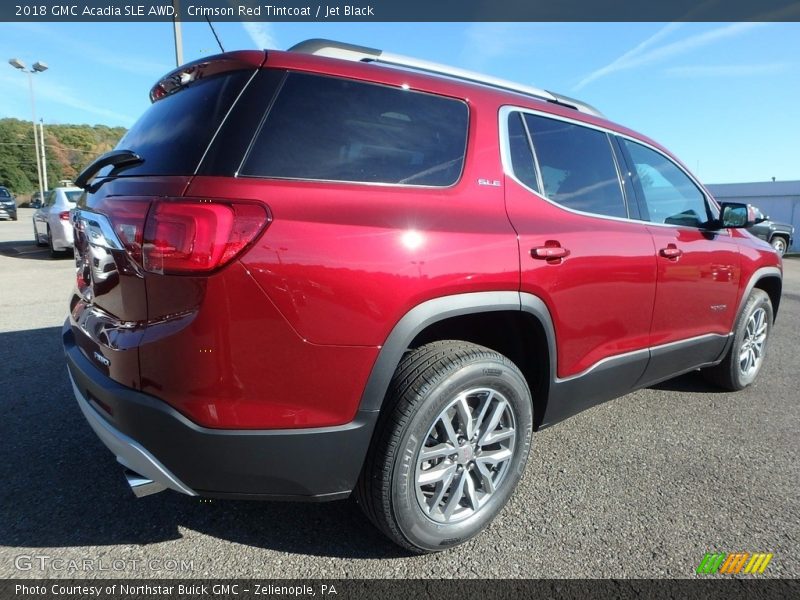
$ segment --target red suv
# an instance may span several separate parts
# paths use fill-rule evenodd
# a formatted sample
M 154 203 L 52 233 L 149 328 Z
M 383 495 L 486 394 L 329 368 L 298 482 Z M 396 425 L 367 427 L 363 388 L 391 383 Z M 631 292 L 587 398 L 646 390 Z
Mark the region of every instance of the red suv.
M 654 141 L 606 120 L 590 106 L 557 94 L 357 46 L 313 39 L 290 50 L 233 52 L 191 63 L 167 75 L 150 91 L 152 105 L 112 151 L 96 160 L 78 179 L 86 191 L 73 215 L 78 281 L 62 336 L 76 397 L 87 420 L 123 466 L 137 496 L 169 488 L 190 495 L 237 498 L 331 500 L 355 496 L 372 522 L 394 541 L 413 551 L 436 551 L 456 545 L 479 533 L 504 506 L 523 472 L 534 431 L 609 399 L 698 368 L 727 390 L 744 389 L 758 375 L 781 294 L 781 261 L 772 248 L 743 230 L 753 222 L 745 204 L 718 204 L 680 162 Z

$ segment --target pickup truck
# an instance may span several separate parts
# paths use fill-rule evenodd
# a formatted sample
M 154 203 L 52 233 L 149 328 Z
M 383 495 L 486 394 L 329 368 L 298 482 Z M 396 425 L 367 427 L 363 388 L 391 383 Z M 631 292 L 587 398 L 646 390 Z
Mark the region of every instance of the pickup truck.
M 791 248 L 793 240 L 794 228 L 792 225 L 771 220 L 769 216 L 765 215 L 755 206 L 755 224 L 747 228 L 748 231 L 757 237 L 766 241 L 774 247 L 778 254 L 782 256 Z

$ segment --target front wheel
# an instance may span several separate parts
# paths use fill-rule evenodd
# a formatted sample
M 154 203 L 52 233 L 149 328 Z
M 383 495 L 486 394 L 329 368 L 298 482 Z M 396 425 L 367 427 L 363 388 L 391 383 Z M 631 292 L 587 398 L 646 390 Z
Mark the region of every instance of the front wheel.
M 772 238 L 771 244 L 772 246 L 780 256 L 784 255 L 787 249 L 788 245 L 784 237 L 777 236 Z
M 773 308 L 768 294 L 762 290 L 757 288 L 752 290 L 737 321 L 731 346 L 723 361 L 717 366 L 708 368 L 703 371 L 709 381 L 727 390 L 736 391 L 743 389 L 753 383 L 765 360 L 767 345 L 773 322 Z
M 445 341 L 431 343 L 407 354 L 395 373 L 369 455 L 356 490 L 356 498 L 370 520 L 394 542 L 416 553 L 440 551 L 462 543 L 476 535 L 487 526 L 505 505 L 523 473 L 531 443 L 532 431 L 532 401 L 527 383 L 515 364 L 493 350 L 465 342 Z

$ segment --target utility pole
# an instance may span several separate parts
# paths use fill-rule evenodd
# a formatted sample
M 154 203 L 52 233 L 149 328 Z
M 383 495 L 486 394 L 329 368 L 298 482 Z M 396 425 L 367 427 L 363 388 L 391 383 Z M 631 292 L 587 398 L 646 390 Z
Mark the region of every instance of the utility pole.
M 44 136 L 43 119 L 40 119 L 40 126 L 39 126 L 41 138 L 40 140 L 41 156 L 42 181 L 43 183 L 43 191 L 48 191 L 47 169 L 46 162 L 46 156 Z
M 182 35 L 180 20 L 180 9 L 179 0 L 173 0 L 174 15 L 173 20 L 175 51 L 176 66 L 180 67 L 183 63 Z

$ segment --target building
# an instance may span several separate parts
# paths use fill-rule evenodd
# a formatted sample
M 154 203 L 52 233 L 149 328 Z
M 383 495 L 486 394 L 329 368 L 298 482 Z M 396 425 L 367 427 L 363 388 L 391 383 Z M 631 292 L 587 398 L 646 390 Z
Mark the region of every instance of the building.
M 796 232 L 800 232 L 800 181 L 773 181 L 769 182 L 734 183 L 728 184 L 709 184 L 705 186 L 719 202 L 741 202 L 755 205 L 766 215 L 774 221 L 793 224 Z M 796 235 L 790 251 L 800 251 L 800 235 Z

